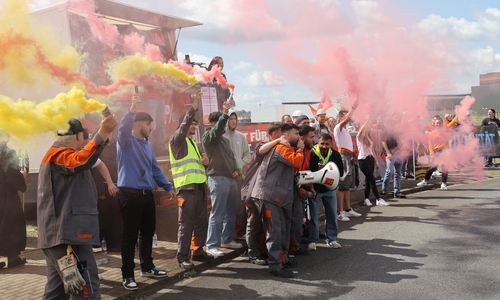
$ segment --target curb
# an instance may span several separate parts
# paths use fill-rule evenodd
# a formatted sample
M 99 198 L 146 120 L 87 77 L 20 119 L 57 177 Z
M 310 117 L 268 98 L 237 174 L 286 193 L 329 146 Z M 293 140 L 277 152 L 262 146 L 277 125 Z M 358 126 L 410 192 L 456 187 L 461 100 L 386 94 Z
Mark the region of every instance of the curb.
M 132 291 L 127 292 L 113 299 L 140 299 L 141 294 L 143 294 L 160 290 L 167 285 L 183 280 L 187 278 L 196 276 L 197 274 L 222 264 L 230 261 L 235 258 L 247 254 L 247 248 L 246 243 L 243 248 L 237 249 L 229 249 L 228 253 L 224 252 L 224 257 L 217 257 L 214 261 L 210 262 L 201 262 L 197 264 L 195 262 L 195 267 L 190 269 L 196 271 L 195 275 L 191 276 L 187 274 L 190 270 L 186 270 L 178 266 L 177 268 L 168 272 L 168 277 L 158 279 L 156 282 L 148 284 L 141 284 L 138 290 Z

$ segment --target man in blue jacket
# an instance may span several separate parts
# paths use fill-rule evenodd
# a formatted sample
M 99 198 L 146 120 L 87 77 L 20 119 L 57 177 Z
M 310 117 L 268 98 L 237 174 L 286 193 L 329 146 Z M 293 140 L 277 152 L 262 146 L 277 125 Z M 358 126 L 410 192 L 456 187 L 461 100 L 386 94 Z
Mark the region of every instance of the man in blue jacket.
M 117 150 L 118 174 L 119 202 L 123 219 L 123 228 L 121 253 L 122 257 L 122 275 L 124 288 L 128 290 L 134 290 L 138 289 L 134 276 L 134 265 L 135 247 L 139 232 L 139 252 L 141 272 L 141 276 L 156 277 L 167 277 L 166 272 L 159 269 L 153 264 L 152 253 L 152 238 L 155 232 L 156 220 L 155 203 L 152 191 L 155 187 L 153 179 L 158 186 L 164 188 L 169 194 L 171 198 L 177 198 L 172 185 L 165 177 L 157 162 L 153 148 L 149 141 L 149 137 L 153 127 L 153 118 L 148 114 L 141 111 L 136 112 L 137 106 L 141 101 L 139 95 L 135 94 L 132 99 L 132 104 L 129 110 L 125 114 L 119 127 Z

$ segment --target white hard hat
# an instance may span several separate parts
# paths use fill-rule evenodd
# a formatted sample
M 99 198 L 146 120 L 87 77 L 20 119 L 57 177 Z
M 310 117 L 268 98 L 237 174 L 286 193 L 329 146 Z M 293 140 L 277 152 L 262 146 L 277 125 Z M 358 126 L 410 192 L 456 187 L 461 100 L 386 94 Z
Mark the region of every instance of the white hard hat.
M 292 117 L 299 117 L 300 115 L 304 115 L 303 114 L 300 110 L 296 110 L 298 111 L 293 112 Z
M 323 115 L 321 114 L 326 115 L 326 111 L 324 109 L 321 109 L 317 110 L 316 116 L 317 115 Z

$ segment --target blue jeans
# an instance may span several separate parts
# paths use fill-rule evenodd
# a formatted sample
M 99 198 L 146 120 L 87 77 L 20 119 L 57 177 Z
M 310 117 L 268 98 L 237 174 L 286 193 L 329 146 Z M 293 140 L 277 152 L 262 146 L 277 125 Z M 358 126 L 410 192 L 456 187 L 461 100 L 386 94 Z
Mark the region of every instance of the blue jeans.
M 219 242 L 224 243 L 229 243 L 233 240 L 232 236 L 235 229 L 235 225 L 237 213 L 237 185 L 234 179 L 224 176 L 208 176 L 208 184 L 210 191 L 212 208 L 210 213 L 206 246 L 209 248 L 216 248 L 219 246 Z
M 166 107 L 164 99 L 142 99 L 141 102 L 144 108 L 145 112 L 151 115 L 153 119 L 154 128 L 152 134 L 152 140 L 151 142 L 155 150 L 166 150 L 165 141 L 166 112 Z
M 401 158 L 393 156 L 393 160 L 389 160 L 386 156 L 386 170 L 382 185 L 382 189 L 383 191 L 387 191 L 390 182 L 390 178 L 393 172 L 394 172 L 394 192 L 395 194 L 400 192 L 401 188 L 401 178 L 402 166 L 403 162 Z
M 319 232 L 318 217 L 320 202 L 321 200 L 323 202 L 326 218 L 325 234 L 328 241 L 333 241 L 337 240 L 338 233 L 337 210 L 337 190 L 317 194 L 315 199 L 308 198 L 309 208 L 309 221 L 308 225 L 309 231 L 309 242 L 318 242 L 319 238 Z

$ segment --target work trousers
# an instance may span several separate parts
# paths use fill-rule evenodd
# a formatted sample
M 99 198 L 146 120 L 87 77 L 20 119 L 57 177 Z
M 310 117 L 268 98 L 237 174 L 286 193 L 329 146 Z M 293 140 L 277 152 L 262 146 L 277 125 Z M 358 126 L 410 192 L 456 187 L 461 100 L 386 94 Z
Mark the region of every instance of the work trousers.
M 263 201 L 259 199 L 249 199 L 245 201 L 246 205 L 247 217 L 246 239 L 248 247 L 248 254 L 249 258 L 263 256 L 267 256 L 267 248 L 265 245 L 265 235 L 263 227 Z
M 52 299 L 56 300 L 66 299 L 70 299 L 70 295 L 65 293 L 62 277 L 57 261 L 58 259 L 67 254 L 67 245 L 65 244 L 43 249 L 42 249 L 46 259 L 47 268 L 46 269 L 47 282 L 45 286 L 44 294 L 42 299 L 47 300 Z M 86 282 L 86 286 L 88 294 L 87 298 L 84 297 L 84 292 L 82 291 L 75 295 L 71 295 L 71 299 L 101 299 L 100 288 L 97 267 L 93 252 L 92 245 L 72 245 L 73 251 L 81 262 L 86 262 L 86 267 L 82 276 Z
M 269 269 L 272 271 L 276 271 L 282 268 L 282 265 L 287 262 L 288 258 L 285 256 L 288 250 L 289 240 L 289 235 L 291 223 L 291 210 L 279 206 L 271 202 L 265 201 L 263 213 L 264 219 L 264 227 L 266 235 L 266 245 L 268 252 L 268 259 Z
M 206 241 L 208 224 L 207 213 L 207 202 L 205 196 L 205 184 L 196 184 L 196 189 L 192 190 L 179 190 L 178 195 L 178 246 L 177 257 L 178 261 L 184 260 L 189 258 L 190 248 L 190 243 L 193 251 L 193 255 L 200 255 L 196 252 L 200 247 L 202 248 Z

